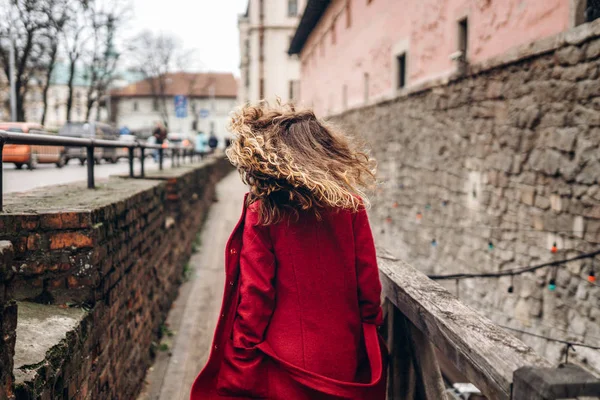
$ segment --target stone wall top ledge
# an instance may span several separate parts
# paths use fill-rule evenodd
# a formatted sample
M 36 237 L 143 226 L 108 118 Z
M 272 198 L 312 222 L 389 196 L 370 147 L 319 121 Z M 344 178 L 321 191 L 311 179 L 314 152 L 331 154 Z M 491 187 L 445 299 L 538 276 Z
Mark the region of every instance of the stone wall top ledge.
M 97 184 L 95 190 L 88 189 L 85 182 L 81 182 L 63 185 L 44 187 L 21 193 L 10 193 L 4 197 L 4 210 L 0 215 L 0 219 L 6 215 L 43 214 L 73 212 L 88 212 L 94 209 L 101 208 L 136 195 L 161 184 L 157 181 L 143 180 L 108 179 Z

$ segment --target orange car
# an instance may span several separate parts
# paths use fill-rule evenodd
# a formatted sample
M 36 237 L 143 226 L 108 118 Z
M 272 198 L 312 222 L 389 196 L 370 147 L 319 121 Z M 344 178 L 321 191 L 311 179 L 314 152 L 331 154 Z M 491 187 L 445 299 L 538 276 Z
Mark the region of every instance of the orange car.
M 64 146 L 49 146 L 25 145 L 5 144 L 2 155 L 4 163 L 14 163 L 17 169 L 21 169 L 23 165 L 27 165 L 28 169 L 35 169 L 38 163 L 54 163 L 58 168 L 62 168 L 66 163 L 66 158 Z M 21 122 L 9 123 L 0 122 L 0 130 L 4 130 L 10 132 L 40 134 L 49 134 L 42 125 L 33 123 L 25 123 Z

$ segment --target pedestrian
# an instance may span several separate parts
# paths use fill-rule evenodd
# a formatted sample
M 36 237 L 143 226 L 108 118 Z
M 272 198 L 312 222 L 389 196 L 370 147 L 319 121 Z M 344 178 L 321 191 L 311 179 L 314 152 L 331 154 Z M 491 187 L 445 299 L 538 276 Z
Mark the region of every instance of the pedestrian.
M 155 143 L 161 145 L 163 144 L 167 137 L 167 132 L 163 124 L 159 120 L 156 124 L 152 134 L 155 139 Z M 153 154 L 153 156 L 156 162 L 158 162 L 159 155 L 159 151 L 160 150 L 156 149 Z
M 292 107 L 262 103 L 258 106 L 245 106 L 233 116 L 231 126 L 234 138 L 226 153 L 249 188 L 239 223 L 231 235 L 226 248 L 225 276 L 227 281 L 220 316 L 207 363 L 196 379 L 191 391 L 191 400 L 233 399 L 310 400 L 356 399 L 385 400 L 387 352 L 376 328 L 382 324 L 381 291 L 374 243 L 366 211 L 368 201 L 362 191 L 374 184 L 373 161 L 338 130 L 317 119 L 311 110 L 297 111 Z
M 208 145 L 212 153 L 213 152 L 214 152 L 218 145 L 218 139 L 215 135 L 212 131 L 208 140 Z
M 207 152 L 208 139 L 206 133 L 202 131 L 198 131 L 197 133 L 196 140 L 196 150 L 197 152 L 202 154 Z

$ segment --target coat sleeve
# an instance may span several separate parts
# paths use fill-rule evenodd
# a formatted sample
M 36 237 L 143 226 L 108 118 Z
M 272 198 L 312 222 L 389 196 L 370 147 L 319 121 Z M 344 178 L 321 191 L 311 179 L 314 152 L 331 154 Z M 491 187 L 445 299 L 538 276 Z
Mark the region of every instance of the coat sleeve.
M 356 265 L 358 288 L 358 293 L 361 318 L 363 322 L 378 325 L 382 325 L 383 321 L 381 303 L 381 286 L 378 269 L 374 242 L 366 211 L 363 207 L 358 212 L 354 214 L 353 228 L 354 232 Z
M 218 388 L 220 393 L 232 396 L 244 396 L 254 398 L 266 397 L 266 386 L 264 380 L 264 355 L 255 347 L 264 340 L 264 335 L 273 311 L 275 296 L 274 282 L 275 272 L 275 258 L 267 226 L 258 225 L 258 213 L 251 207 L 247 210 L 244 228 L 240 258 L 240 298 L 233 326 L 232 337 L 232 345 L 227 353 L 224 367 L 219 376 Z

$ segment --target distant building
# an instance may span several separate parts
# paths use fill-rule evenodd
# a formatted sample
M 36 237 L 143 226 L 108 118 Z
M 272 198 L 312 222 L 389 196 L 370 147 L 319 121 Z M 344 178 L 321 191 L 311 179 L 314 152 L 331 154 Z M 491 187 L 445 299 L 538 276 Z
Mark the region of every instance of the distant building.
M 329 115 L 395 96 L 404 90 L 434 79 L 443 79 L 467 69 L 470 64 L 478 64 L 507 52 L 514 47 L 550 36 L 596 18 L 598 14 L 597 0 L 559 0 L 537 1 L 505 0 L 501 1 L 449 0 L 334 0 L 330 1 L 309 0 L 288 52 L 301 57 L 301 76 L 300 95 L 302 103 L 314 107 L 320 115 Z
M 230 111 L 236 106 L 237 90 L 237 83 L 232 73 L 195 73 L 179 72 L 166 75 L 160 82 L 164 82 L 164 92 L 159 90 L 159 78 L 146 79 L 112 91 L 110 96 L 111 110 L 111 122 L 120 127 L 126 127 L 132 131 L 143 131 L 147 136 L 157 121 L 165 121 L 170 132 L 185 133 L 193 133 L 202 131 L 208 134 L 214 133 L 219 139 L 221 146 L 227 136 L 227 125 Z M 183 114 L 176 115 L 175 96 L 184 96 L 186 100 L 183 104 Z
M 278 97 L 285 101 L 294 100 L 299 97 L 299 62 L 297 57 L 286 53 L 305 4 L 306 0 L 249 0 L 246 13 L 239 16 L 238 23 L 240 38 L 240 53 L 241 57 L 240 68 L 241 75 L 239 93 L 239 102 L 255 102 L 264 98 L 272 100 Z
M 51 130 L 58 130 L 66 121 L 66 111 L 68 95 L 69 65 L 64 62 L 58 62 L 54 68 L 48 93 L 48 105 L 44 125 Z M 90 80 L 83 68 L 77 67 L 73 83 L 73 102 L 70 119 L 74 122 L 83 122 L 86 118 L 86 106 L 88 89 L 90 85 Z M 43 85 L 39 78 L 34 76 L 31 80 L 25 100 L 25 115 L 28 122 L 41 123 L 43 111 L 43 97 L 42 93 Z M 0 76 L 0 121 L 10 121 L 10 116 L 9 85 L 3 72 Z M 117 72 L 111 87 L 121 87 L 142 79 L 139 73 L 129 71 Z M 89 120 L 107 121 L 106 105 L 102 99 L 94 104 Z

